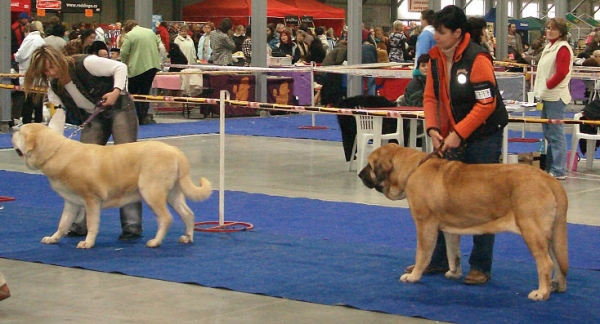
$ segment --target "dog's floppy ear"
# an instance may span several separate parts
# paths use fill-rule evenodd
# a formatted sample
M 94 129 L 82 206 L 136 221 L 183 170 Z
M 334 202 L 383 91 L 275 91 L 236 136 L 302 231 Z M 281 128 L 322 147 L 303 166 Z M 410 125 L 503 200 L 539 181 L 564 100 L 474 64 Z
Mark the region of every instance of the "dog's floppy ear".
M 23 137 L 24 149 L 22 153 L 24 154 L 28 154 L 30 152 L 34 149 L 35 149 L 37 143 L 36 138 L 37 137 L 29 133 L 23 133 Z
M 393 161 L 393 155 L 388 150 L 385 154 L 381 154 L 379 158 L 375 162 L 373 167 L 373 171 L 376 177 L 378 184 L 389 178 L 390 174 L 394 168 Z
M 63 109 L 56 109 L 54 114 L 49 123 L 49 128 L 57 132 L 62 135 L 64 134 L 65 119 L 66 119 L 65 113 Z

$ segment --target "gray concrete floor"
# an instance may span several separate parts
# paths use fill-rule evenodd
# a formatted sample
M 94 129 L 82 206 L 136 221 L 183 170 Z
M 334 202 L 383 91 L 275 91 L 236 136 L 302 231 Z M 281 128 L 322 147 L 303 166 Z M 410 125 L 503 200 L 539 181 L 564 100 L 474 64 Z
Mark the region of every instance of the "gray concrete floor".
M 420 323 L 432 321 L 358 310 L 337 306 L 328 306 L 176 283 L 77 269 L 0 259 L 0 270 L 5 276 L 13 296 L 0 303 L 0 323 L 163 323 L 167 322 L 188 323 Z M 225 189 L 281 196 L 315 198 L 331 201 L 338 201 L 390 206 L 407 207 L 406 201 L 392 202 L 373 190 L 364 187 L 354 172 L 348 172 L 348 164 L 344 162 L 341 144 L 335 142 L 227 135 L 225 142 Z M 600 209 L 600 166 L 596 165 L 593 171 L 572 172 L 563 184 L 568 193 L 570 204 L 568 218 L 570 223 L 600 225 L 600 219 L 591 211 Z M 193 177 L 204 176 L 211 180 L 216 190 L 219 186 L 219 137 L 214 134 L 160 139 L 182 149 L 192 164 Z M 0 150 L 0 169 L 15 171 L 29 172 L 12 149 Z M 175 114 L 157 117 L 159 122 L 181 122 L 181 118 Z M 236 218 L 225 210 L 226 219 Z

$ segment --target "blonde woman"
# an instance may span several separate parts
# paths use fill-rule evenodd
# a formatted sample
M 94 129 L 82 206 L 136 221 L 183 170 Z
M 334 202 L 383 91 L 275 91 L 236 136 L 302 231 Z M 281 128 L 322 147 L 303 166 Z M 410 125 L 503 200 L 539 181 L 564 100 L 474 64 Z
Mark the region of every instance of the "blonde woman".
M 397 19 L 393 24 L 393 30 L 388 39 L 389 46 L 388 51 L 389 60 L 392 62 L 396 62 L 400 63 L 404 61 L 404 56 L 405 46 L 407 39 L 404 33 L 404 26 L 402 22 Z
M 25 75 L 24 88 L 26 95 L 32 95 L 40 99 L 43 95 L 32 92 L 33 88 L 47 88 L 48 101 L 55 105 L 65 109 L 70 123 L 80 124 L 84 121 L 95 111 L 97 103 L 101 102 L 106 111 L 97 115 L 81 132 L 80 142 L 102 145 L 106 145 L 111 134 L 116 145 L 137 141 L 138 131 L 138 122 L 132 99 L 126 91 L 127 75 L 127 66 L 123 63 L 94 55 L 84 55 L 66 56 L 61 52 L 45 44 L 33 52 L 30 65 Z M 121 217 L 122 233 L 119 238 L 125 240 L 139 238 L 142 233 L 142 204 L 137 202 L 121 207 Z M 75 220 L 70 229 L 70 235 L 83 236 L 87 234 L 86 219 L 82 217 Z

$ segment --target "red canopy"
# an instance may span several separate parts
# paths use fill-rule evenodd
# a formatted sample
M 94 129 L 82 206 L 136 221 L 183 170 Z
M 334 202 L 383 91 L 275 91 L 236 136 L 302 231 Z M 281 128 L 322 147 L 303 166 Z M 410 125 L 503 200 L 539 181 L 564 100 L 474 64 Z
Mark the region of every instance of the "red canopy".
M 186 21 L 211 21 L 217 25 L 223 18 L 228 17 L 232 19 L 234 26 L 239 24 L 248 25 L 251 14 L 251 0 L 237 0 L 233 1 L 223 0 L 208 0 L 183 7 L 183 19 Z M 283 18 L 287 15 L 293 15 L 297 10 L 297 8 L 284 4 L 275 0 L 267 0 L 267 17 L 276 18 Z
M 315 0 L 276 0 L 282 3 L 298 8 L 299 12 L 300 12 L 299 16 L 305 15 L 307 16 L 311 16 L 315 19 L 340 19 L 345 20 L 345 10 L 343 9 L 324 4 Z
M 331 27 L 338 33 L 341 31 L 345 23 L 345 10 L 340 8 L 335 7 L 321 3 L 315 0 L 276 0 L 285 4 L 296 7 L 298 16 L 312 16 L 315 27 L 324 26 L 327 28 Z

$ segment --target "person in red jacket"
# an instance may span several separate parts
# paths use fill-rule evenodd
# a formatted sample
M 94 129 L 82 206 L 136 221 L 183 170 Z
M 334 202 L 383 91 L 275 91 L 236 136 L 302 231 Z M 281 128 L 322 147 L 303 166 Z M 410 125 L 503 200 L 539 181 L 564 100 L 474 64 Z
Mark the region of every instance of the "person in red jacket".
M 18 15 L 18 19 L 11 25 L 11 55 L 17 52 L 22 43 L 22 42 L 25 37 L 24 27 L 31 21 L 31 17 L 27 13 L 23 12 Z
M 170 51 L 170 39 L 167 22 L 162 21 L 164 22 L 160 22 L 160 23 L 156 29 L 156 33 L 160 38 L 164 46 L 167 53 Z

